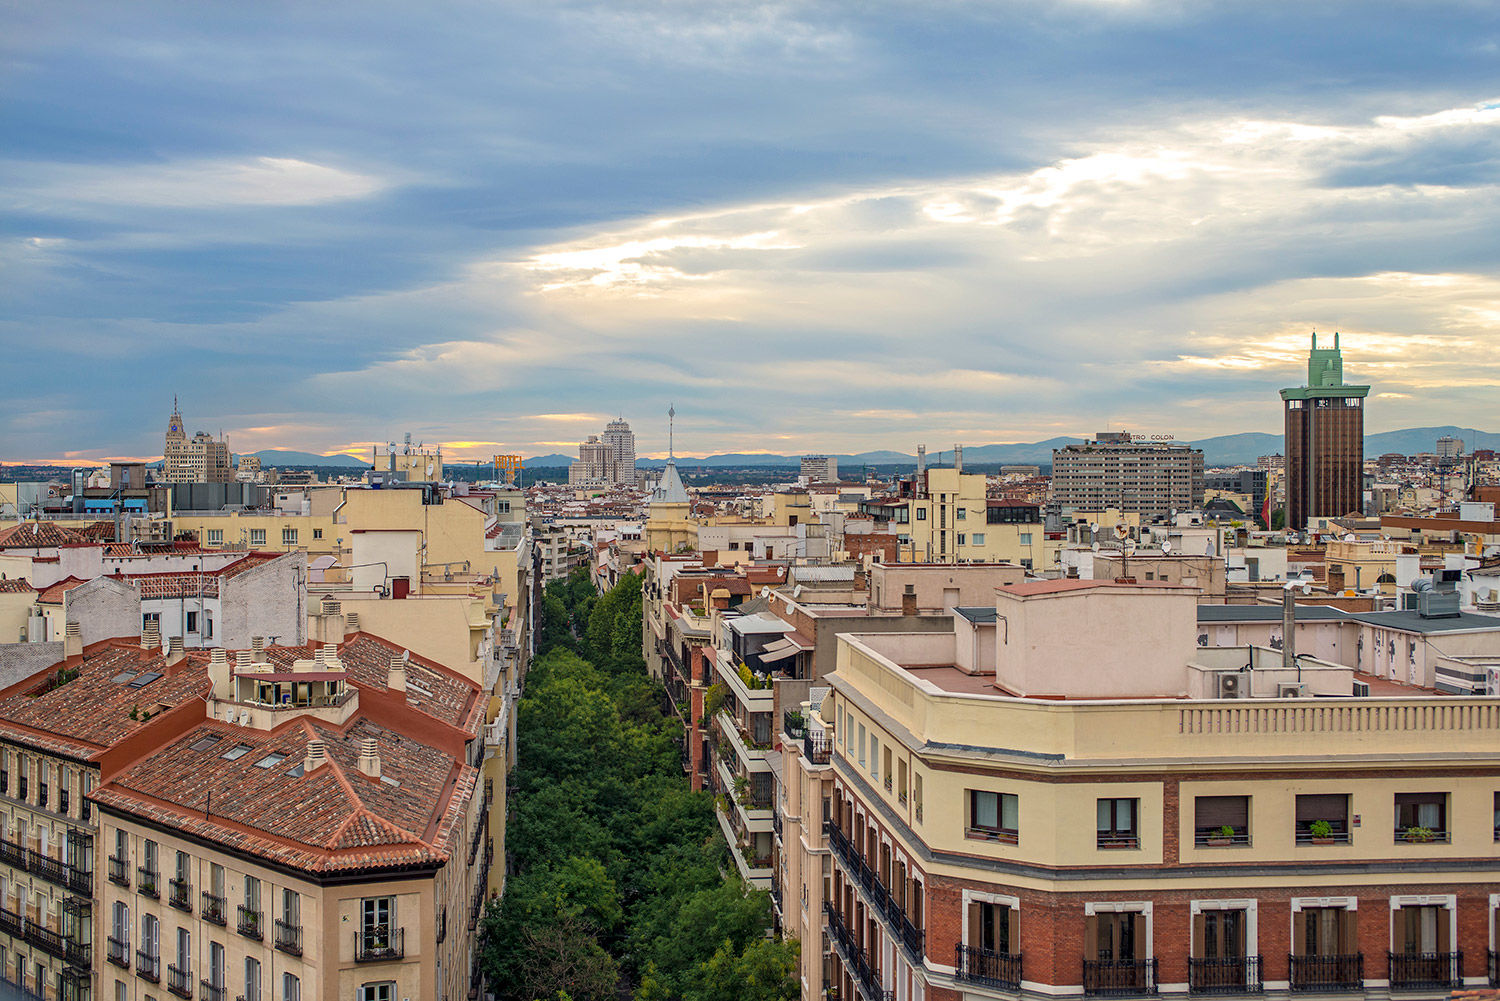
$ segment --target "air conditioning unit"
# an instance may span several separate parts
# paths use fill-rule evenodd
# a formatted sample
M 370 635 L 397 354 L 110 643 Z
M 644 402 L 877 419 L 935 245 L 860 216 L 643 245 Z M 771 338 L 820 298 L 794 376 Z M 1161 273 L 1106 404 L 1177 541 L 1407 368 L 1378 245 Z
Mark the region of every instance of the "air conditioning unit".
M 1370 691 L 1369 683 L 1355 680 L 1352 684 L 1352 695 L 1355 697 L 1369 697 Z
M 1236 699 L 1248 697 L 1248 690 L 1247 677 L 1240 672 L 1225 672 L 1217 675 L 1217 690 L 1219 699 Z
M 1279 683 L 1277 689 L 1277 698 L 1303 698 L 1307 697 L 1307 691 L 1305 685 L 1292 683 Z

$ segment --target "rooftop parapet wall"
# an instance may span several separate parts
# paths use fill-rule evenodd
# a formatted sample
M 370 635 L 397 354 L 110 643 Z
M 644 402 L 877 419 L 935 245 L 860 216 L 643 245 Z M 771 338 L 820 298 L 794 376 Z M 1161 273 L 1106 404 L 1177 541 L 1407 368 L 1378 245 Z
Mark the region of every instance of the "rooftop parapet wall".
M 949 690 L 898 665 L 881 651 L 896 636 L 840 636 L 838 671 L 830 680 L 838 692 L 880 712 L 930 755 L 976 756 L 1031 767 L 1064 767 L 1070 764 L 1152 764 L 1231 765 L 1278 760 L 1324 763 L 1389 759 L 1474 761 L 1500 757 L 1500 698 L 1415 697 L 1327 699 L 1049 701 Z M 940 638 L 903 636 L 904 640 Z

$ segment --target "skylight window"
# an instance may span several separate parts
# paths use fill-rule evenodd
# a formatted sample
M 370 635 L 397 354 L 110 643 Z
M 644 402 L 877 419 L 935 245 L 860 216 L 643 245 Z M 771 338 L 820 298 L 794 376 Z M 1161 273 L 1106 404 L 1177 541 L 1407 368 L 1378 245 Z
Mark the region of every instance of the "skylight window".
M 227 760 L 236 760 L 250 752 L 251 748 L 249 745 L 241 744 L 237 744 L 224 753 L 222 757 Z
M 161 672 L 147 672 L 139 675 L 129 682 L 128 686 L 137 689 L 142 688 L 159 679 L 163 676 Z
M 305 772 L 305 767 L 303 762 L 299 762 L 298 764 L 284 774 L 290 777 L 302 777 Z
M 210 749 L 222 739 L 220 735 L 216 734 L 210 734 L 202 737 L 190 744 L 190 749 L 200 751 L 204 751 Z
M 268 769 L 277 765 L 286 759 L 286 755 L 281 753 L 271 753 L 255 763 L 255 766 L 259 768 Z

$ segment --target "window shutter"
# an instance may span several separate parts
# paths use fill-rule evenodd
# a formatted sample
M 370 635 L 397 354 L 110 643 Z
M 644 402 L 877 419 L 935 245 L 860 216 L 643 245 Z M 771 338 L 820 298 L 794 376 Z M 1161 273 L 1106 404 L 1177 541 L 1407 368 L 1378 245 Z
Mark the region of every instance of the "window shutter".
M 1195 823 L 1196 828 L 1217 828 L 1223 826 L 1229 826 L 1235 828 L 1244 828 L 1248 826 L 1248 797 L 1240 796 L 1201 796 L 1196 798 Z
M 1099 958 L 1099 932 L 1097 915 L 1087 915 L 1085 919 L 1084 942 L 1084 954 L 1086 959 L 1094 960 Z
M 1358 952 L 1357 922 L 1358 911 L 1345 909 L 1339 913 L 1339 948 L 1341 953 L 1347 955 Z
M 1133 924 L 1133 939 L 1134 955 L 1121 958 L 1142 959 L 1151 954 L 1151 944 L 1148 937 L 1147 919 L 1145 913 L 1135 913 L 1130 916 Z
M 1315 794 L 1313 795 L 1299 795 L 1296 800 L 1296 821 L 1310 823 L 1319 819 L 1333 822 L 1343 822 L 1347 820 L 1348 798 L 1347 794 Z
M 1293 955 L 1299 956 L 1305 954 L 1305 946 L 1307 938 L 1314 926 L 1315 912 L 1304 910 L 1294 915 L 1293 932 L 1291 939 L 1291 951 Z
M 984 944 L 982 939 L 981 906 L 980 902 L 970 902 L 967 909 L 968 945 L 975 948 L 982 948 Z
M 1441 954 L 1450 952 L 1452 948 L 1450 938 L 1450 913 L 1446 907 L 1435 908 L 1437 924 L 1436 932 L 1437 952 Z
M 1005 951 L 1011 954 L 1016 954 L 1020 953 L 1019 942 L 1019 909 L 1007 908 L 1007 919 L 1008 936 L 1005 944 Z
M 1203 958 L 1208 953 L 1205 947 L 1206 941 L 1206 922 L 1205 915 L 1201 912 L 1192 917 L 1192 939 L 1190 953 L 1191 958 Z

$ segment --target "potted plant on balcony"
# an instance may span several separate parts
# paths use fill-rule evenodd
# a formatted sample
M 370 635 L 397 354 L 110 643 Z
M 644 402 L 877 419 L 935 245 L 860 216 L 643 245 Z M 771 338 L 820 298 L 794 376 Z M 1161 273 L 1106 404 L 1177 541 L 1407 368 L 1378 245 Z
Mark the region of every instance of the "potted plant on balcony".
M 1210 832 L 1207 838 L 1207 843 L 1209 846 L 1220 847 L 1231 845 L 1234 837 L 1234 831 L 1232 827 L 1228 825 L 1223 825 Z
M 1432 841 L 1435 837 L 1435 832 L 1430 828 L 1423 826 L 1417 826 L 1408 826 L 1405 830 L 1405 840 L 1410 843 L 1423 843 Z
M 1315 820 L 1309 826 L 1309 834 L 1313 844 L 1330 844 L 1334 842 L 1334 831 L 1331 823 L 1326 820 Z

